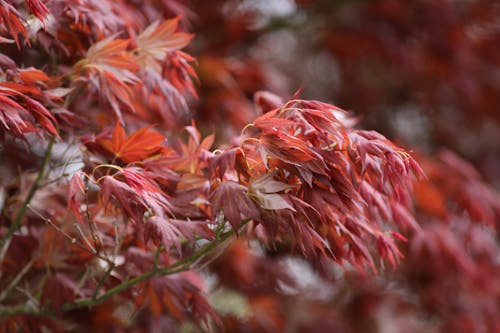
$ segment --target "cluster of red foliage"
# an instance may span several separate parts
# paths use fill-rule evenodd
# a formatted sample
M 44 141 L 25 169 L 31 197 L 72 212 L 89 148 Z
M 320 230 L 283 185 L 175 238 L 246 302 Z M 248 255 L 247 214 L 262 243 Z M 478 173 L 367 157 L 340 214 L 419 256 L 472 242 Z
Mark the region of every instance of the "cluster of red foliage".
M 235 58 L 240 46 L 254 43 L 266 32 L 249 29 L 259 15 L 251 5 L 230 1 L 200 1 L 195 7 L 199 17 L 179 0 L 146 1 L 0 1 L 0 266 L 0 332 L 23 331 L 126 332 L 224 330 L 231 332 L 320 331 L 498 331 L 500 286 L 494 277 L 498 271 L 500 200 L 483 182 L 474 168 L 447 151 L 437 160 L 419 156 L 427 177 L 409 154 L 379 133 L 355 128 L 356 120 L 335 105 L 293 97 L 287 102 L 261 89 L 280 87 L 265 69 L 269 65 L 248 54 Z M 200 54 L 196 73 L 193 67 L 197 60 L 182 50 L 191 43 L 190 21 L 201 38 L 191 49 Z M 214 131 L 216 135 L 201 135 L 200 129 Z

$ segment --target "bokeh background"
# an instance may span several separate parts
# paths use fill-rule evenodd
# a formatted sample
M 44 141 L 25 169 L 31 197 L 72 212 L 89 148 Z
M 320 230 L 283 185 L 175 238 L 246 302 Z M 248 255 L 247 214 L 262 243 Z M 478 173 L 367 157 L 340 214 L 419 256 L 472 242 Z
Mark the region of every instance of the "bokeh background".
M 410 0 L 341 1 L 335 0 L 298 0 L 194 1 L 192 2 L 191 29 L 197 34 L 192 51 L 199 61 L 200 88 L 204 103 L 199 116 L 208 123 L 219 124 L 221 120 L 229 122 L 233 128 L 240 128 L 254 117 L 249 103 L 255 90 L 266 89 L 287 97 L 302 87 L 301 97 L 331 102 L 359 116 L 361 128 L 374 129 L 407 146 L 431 155 L 444 146 L 473 163 L 490 183 L 500 188 L 500 3 L 496 1 L 474 0 Z
M 500 224 L 500 50 L 500 2 L 481 0 L 373 0 L 367 1 L 283 0 L 211 1 L 193 0 L 191 13 L 184 23 L 196 34 L 191 51 L 198 61 L 199 99 L 196 116 L 198 124 L 207 132 L 216 132 L 220 141 L 235 135 L 260 112 L 252 103 L 256 91 L 267 90 L 288 99 L 299 89 L 301 98 L 330 102 L 352 113 L 361 128 L 376 130 L 413 151 L 427 174 L 428 181 L 415 183 L 415 214 L 422 227 L 420 232 L 408 235 L 408 242 L 402 251 L 406 257 L 397 269 L 385 268 L 377 276 L 361 274 L 351 268 L 317 264 L 281 253 L 279 249 L 262 254 L 243 240 L 235 243 L 213 266 L 219 290 L 214 303 L 222 315 L 226 330 L 239 332 L 500 332 L 500 283 L 496 277 L 500 272 L 500 245 L 498 231 Z

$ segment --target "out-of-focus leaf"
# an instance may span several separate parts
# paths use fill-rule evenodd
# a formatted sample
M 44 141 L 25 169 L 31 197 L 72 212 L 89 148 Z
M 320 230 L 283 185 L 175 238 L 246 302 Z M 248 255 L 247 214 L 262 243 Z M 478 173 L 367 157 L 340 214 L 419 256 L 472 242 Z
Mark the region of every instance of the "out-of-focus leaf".
M 215 219 L 220 212 L 223 212 L 224 216 L 230 223 L 234 230 L 238 230 L 238 227 L 244 218 L 258 219 L 260 215 L 259 209 L 246 193 L 247 188 L 242 185 L 232 181 L 223 181 L 214 189 L 210 196 L 210 200 L 212 204 L 212 218 Z

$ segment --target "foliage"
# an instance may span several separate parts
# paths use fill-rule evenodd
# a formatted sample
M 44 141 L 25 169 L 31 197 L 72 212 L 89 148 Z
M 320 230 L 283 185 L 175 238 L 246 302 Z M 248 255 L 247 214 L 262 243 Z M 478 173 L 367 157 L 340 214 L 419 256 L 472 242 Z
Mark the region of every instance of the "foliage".
M 495 319 L 500 312 L 498 305 L 499 289 L 492 272 L 498 271 L 498 194 L 485 182 L 484 177 L 498 188 L 499 137 L 498 114 L 497 72 L 490 69 L 498 66 L 498 4 L 494 1 L 336 1 L 306 0 L 302 1 L 283 1 L 281 11 L 264 2 L 218 1 L 220 7 L 203 8 L 205 14 L 196 32 L 215 42 L 202 45 L 205 52 L 222 58 L 229 73 L 239 82 L 238 91 L 245 92 L 254 85 L 284 92 L 302 83 L 305 96 L 337 101 L 342 106 L 364 115 L 360 120 L 362 125 L 376 128 L 426 153 L 416 155 L 428 178 L 414 185 L 415 218 L 423 229 L 418 233 L 404 233 L 410 242 L 400 249 L 405 257 L 397 271 L 386 270 L 377 278 L 294 260 L 282 252 L 284 259 L 273 261 L 275 267 L 279 261 L 301 278 L 297 279 L 299 286 L 288 293 L 277 293 L 263 286 L 251 288 L 249 283 L 224 282 L 257 302 L 264 295 L 273 302 L 274 311 L 271 331 L 286 328 L 301 331 L 321 331 L 328 327 L 335 331 L 419 331 L 495 332 L 499 329 Z M 232 261 L 229 255 L 221 266 L 220 278 L 236 269 L 261 276 L 270 258 L 255 258 L 251 260 L 255 268 L 227 268 Z M 262 330 L 261 319 L 255 316 L 243 325 L 229 315 L 225 318 L 234 330 Z M 474 166 L 463 160 L 442 146 L 451 148 L 474 162 Z M 240 119 L 241 114 L 227 110 L 226 119 Z M 200 94 L 214 94 L 213 79 L 210 87 Z M 242 252 L 255 253 L 252 249 L 239 246 L 238 255 Z M 276 276 L 276 269 L 268 268 L 267 275 Z M 255 111 L 240 106 L 248 115 Z M 229 7 L 234 15 L 223 15 Z M 218 105 L 220 111 L 225 104 L 223 99 Z M 221 82 L 219 90 L 228 86 Z
M 484 183 L 475 168 L 449 151 L 441 152 L 438 159 L 417 155 L 426 175 L 408 152 L 377 132 L 358 129 L 358 119 L 333 104 L 300 98 L 300 92 L 286 100 L 262 89 L 287 90 L 272 81 L 283 74 L 267 71 L 269 64 L 248 54 L 237 57 L 237 45 L 250 45 L 270 31 L 249 23 L 259 17 L 252 7 L 233 1 L 196 2 L 191 10 L 182 1 L 0 1 L 0 263 L 0 332 L 23 331 L 83 332 L 213 331 L 347 331 L 424 331 L 496 331 L 500 288 L 494 277 L 499 271 L 497 234 L 500 218 L 500 198 Z M 183 50 L 191 44 L 197 59 Z M 212 29 L 220 29 L 218 38 L 211 38 Z M 199 38 L 188 32 L 191 23 Z

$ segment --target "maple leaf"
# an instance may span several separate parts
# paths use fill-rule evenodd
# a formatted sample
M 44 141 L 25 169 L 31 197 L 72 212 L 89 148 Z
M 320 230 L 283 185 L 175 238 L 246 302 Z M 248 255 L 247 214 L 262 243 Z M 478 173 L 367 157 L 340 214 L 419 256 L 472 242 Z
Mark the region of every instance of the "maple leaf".
M 129 110 L 133 111 L 133 96 L 132 85 L 139 80 L 134 73 L 138 71 L 138 66 L 134 60 L 127 51 L 130 40 L 126 39 L 115 39 L 111 36 L 100 41 L 93 45 L 88 49 L 86 57 L 78 62 L 74 67 L 75 79 L 74 84 L 81 82 L 91 85 L 100 98 L 109 105 L 119 120 L 123 123 L 122 111 L 120 105 Z
M 55 126 L 57 122 L 55 118 L 42 104 L 35 100 L 27 97 L 25 97 L 25 102 L 28 108 L 30 109 L 37 119 L 39 124 L 43 128 L 48 132 L 56 136 L 58 136 L 57 130 Z
M 67 303 L 71 303 L 75 299 L 75 295 L 79 295 L 81 297 L 85 296 L 82 291 L 74 281 L 67 275 L 63 273 L 57 273 L 49 279 L 46 283 L 44 287 L 41 299 L 42 304 L 50 303 L 51 307 L 60 312 L 63 304 L 67 302 Z
M 28 114 L 27 110 L 15 101 L 8 97 L 12 96 L 13 92 L 9 90 L 6 90 L 0 87 L 0 103 L 1 107 L 0 116 L 0 121 L 7 130 L 12 129 L 15 134 L 22 136 L 25 132 L 35 131 L 35 128 L 28 122 L 23 119 Z
M 87 52 L 86 58 L 82 60 L 82 66 L 94 66 L 100 69 L 110 71 L 122 80 L 129 79 L 127 72 L 119 70 L 128 70 L 133 72 L 137 69 L 137 65 L 134 60 L 127 51 L 130 41 L 127 39 L 115 39 L 111 36 L 96 43 L 89 48 Z
M 226 172 L 226 171 L 230 171 L 234 170 L 237 156 L 242 158 L 242 152 L 241 148 L 231 148 L 217 154 L 211 157 L 209 161 L 209 170 L 211 177 L 217 177 L 222 180 Z
M 70 1 L 64 2 L 64 6 L 59 15 L 64 16 L 77 28 L 86 34 L 90 34 L 96 37 L 102 37 L 102 36 L 120 32 L 120 29 L 125 28 L 126 23 L 123 21 L 132 21 L 134 17 L 126 3 L 116 3 L 107 1 L 91 0 L 83 1 Z M 53 16 L 57 16 L 55 12 Z
M 165 186 L 175 185 L 181 180 L 181 176 L 170 168 L 171 163 L 167 154 L 167 151 L 165 153 L 155 157 L 149 158 L 141 162 L 141 165 L 144 170 L 143 171 L 144 174 L 154 179 L 161 184 Z
M 166 126 L 171 126 L 176 117 L 189 111 L 185 96 L 187 91 L 196 97 L 196 93 L 191 78 L 196 78 L 196 74 L 189 63 L 195 60 L 186 54 L 178 51 L 189 43 L 193 36 L 183 32 L 176 32 L 179 18 L 175 18 L 161 23 L 157 21 L 148 26 L 135 40 L 136 48 L 132 51 L 140 67 L 141 82 L 135 86 L 138 97 L 150 108 L 141 108 L 141 104 L 136 108 L 147 114 L 152 112 L 160 115 Z
M 194 177 L 191 179 L 195 179 L 197 175 L 202 175 L 202 170 L 208 162 L 212 154 L 208 151 L 214 142 L 214 135 L 210 135 L 201 140 L 201 135 L 193 122 L 192 126 L 185 126 L 184 129 L 188 134 L 187 144 L 180 141 L 176 141 L 178 153 L 177 156 L 173 156 L 170 162 L 170 167 L 177 172 L 192 175 L 184 175 L 187 177 Z M 204 175 L 201 176 L 205 179 Z
M 104 205 L 106 206 L 110 203 L 113 196 L 133 220 L 133 221 L 137 223 L 141 222 L 145 211 L 147 207 L 145 200 L 138 196 L 135 190 L 127 184 L 118 180 L 111 176 L 104 176 L 101 185 L 101 195 Z
M 262 152 L 265 156 L 262 160 L 267 161 L 266 155 L 271 156 L 281 161 L 295 166 L 300 169 L 304 169 L 321 174 L 326 174 L 325 165 L 322 157 L 307 144 L 307 142 L 291 135 L 280 133 L 270 133 L 261 136 L 260 141 Z
M 181 51 L 176 51 L 174 52 L 169 52 L 163 62 L 162 75 L 168 79 L 177 90 L 184 94 L 190 94 L 195 97 L 198 96 L 192 80 L 198 79 L 196 72 L 190 64 L 196 61 L 193 57 Z
M 377 237 L 377 244 L 378 250 L 380 254 L 383 258 L 387 258 L 393 267 L 396 267 L 397 263 L 398 263 L 400 258 L 404 258 L 404 256 L 398 248 L 393 238 L 382 233 Z M 394 237 L 401 239 L 406 240 L 406 239 L 397 233 L 393 232 L 392 235 L 398 235 Z
M 145 127 L 134 132 L 127 137 L 125 131 L 119 122 L 117 122 L 111 137 L 111 139 L 105 138 L 98 139 L 96 143 L 117 158 L 124 162 L 129 163 L 143 160 L 157 153 L 161 150 L 164 137 L 160 134 L 156 132 L 150 131 L 152 126 Z
M 221 210 L 225 217 L 230 223 L 234 230 L 237 230 L 243 218 L 259 219 L 260 214 L 259 210 L 251 198 L 246 194 L 247 188 L 244 186 L 233 181 L 224 181 L 217 185 L 217 186 L 210 195 L 209 199 L 212 204 L 212 218 L 214 221 Z
M 410 211 L 409 188 L 411 184 L 411 175 L 421 175 L 421 170 L 411 156 L 378 133 L 352 129 L 336 117 L 344 112 L 332 105 L 315 101 L 291 100 L 279 108 L 269 111 L 256 119 L 247 133 L 254 133 L 256 140 L 246 140 L 243 145 L 249 176 L 245 182 L 248 186 L 248 192 L 263 209 L 261 223 L 265 228 L 269 239 L 288 239 L 287 232 L 295 236 L 291 244 L 296 244 L 304 255 L 333 256 L 336 260 L 347 259 L 360 267 L 367 263 L 376 271 L 365 236 L 377 241 L 380 255 L 395 264 L 400 255 L 390 236 L 379 236 L 383 230 L 376 223 L 384 224 L 391 221 L 406 230 L 420 230 Z M 246 174 L 241 172 L 240 177 Z
M 122 168 L 112 176 L 106 175 L 99 179 L 101 190 L 100 194 L 104 206 L 108 206 L 111 202 L 113 196 L 119 204 L 133 221 L 137 223 L 142 222 L 144 218 L 154 216 L 162 218 L 166 218 L 166 216 L 172 216 L 172 207 L 167 196 L 159 186 L 153 179 L 149 178 L 142 168 L 134 167 Z
M 83 222 L 83 218 L 80 213 L 80 207 L 79 200 L 85 192 L 85 186 L 82 179 L 81 174 L 77 172 L 71 178 L 68 188 L 68 201 L 67 206 L 70 211 L 75 215 L 80 222 Z
M 182 253 L 181 248 L 181 242 L 184 240 L 188 240 L 192 242 L 196 241 L 196 236 L 200 236 L 206 239 L 213 239 L 213 232 L 208 227 L 207 221 L 198 221 L 171 219 L 158 216 L 154 216 L 147 219 L 146 223 L 145 238 L 147 242 L 151 235 L 154 240 L 159 240 L 165 247 L 168 251 L 173 245 L 176 249 L 178 253 Z
M 152 68 L 158 72 L 161 72 L 161 66 L 160 62 L 164 60 L 167 53 L 181 49 L 188 45 L 193 37 L 192 34 L 181 32 L 174 32 L 177 28 L 180 18 L 178 17 L 173 19 L 167 20 L 160 24 L 160 22 L 156 21 L 149 25 L 135 40 L 137 47 L 134 51 L 138 58 L 138 62 L 142 68 Z
M 141 202 L 144 202 L 146 207 L 150 208 L 156 216 L 163 216 L 167 213 L 171 214 L 171 205 L 168 201 L 166 195 L 154 180 L 147 177 L 142 168 L 132 167 L 121 170 L 126 182 L 134 192 Z
M 295 187 L 288 184 L 274 180 L 274 177 L 272 173 L 266 173 L 250 181 L 248 188 L 248 192 L 259 204 L 262 208 L 270 210 L 291 209 L 289 210 L 295 211 L 292 205 L 286 200 L 286 196 L 277 193 L 292 189 Z

